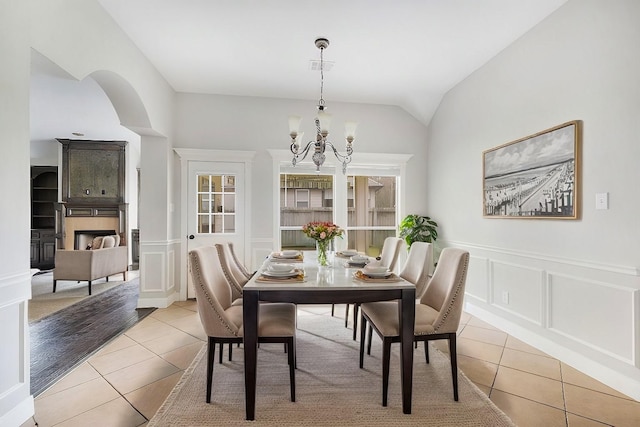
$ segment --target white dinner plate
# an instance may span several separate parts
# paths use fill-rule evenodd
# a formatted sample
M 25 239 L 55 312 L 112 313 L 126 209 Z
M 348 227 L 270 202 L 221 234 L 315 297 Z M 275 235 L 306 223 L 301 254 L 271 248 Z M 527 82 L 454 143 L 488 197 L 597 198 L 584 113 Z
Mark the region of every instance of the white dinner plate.
M 373 273 L 369 272 L 369 273 L 363 271 L 363 274 L 369 277 L 374 278 L 384 278 L 388 277 L 393 273 L 389 271 L 388 271 L 380 273 Z
M 274 256 L 278 258 L 290 259 L 297 258 L 300 254 L 300 252 L 289 252 L 285 251 L 285 252 L 276 253 Z
M 278 278 L 292 277 L 297 275 L 301 273 L 297 270 L 293 270 L 286 272 L 282 272 L 265 270 L 261 273 L 264 275 L 270 277 L 280 277 Z
M 294 270 L 295 266 L 291 264 L 279 263 L 270 263 L 267 267 L 267 271 L 272 272 L 290 272 Z

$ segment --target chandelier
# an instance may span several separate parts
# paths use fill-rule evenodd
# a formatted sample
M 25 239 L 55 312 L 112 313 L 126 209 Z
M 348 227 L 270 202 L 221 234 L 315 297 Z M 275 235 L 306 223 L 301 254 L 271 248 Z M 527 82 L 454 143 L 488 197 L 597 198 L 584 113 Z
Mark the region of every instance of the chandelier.
M 331 119 L 331 115 L 325 112 L 325 102 L 323 98 L 324 70 L 323 52 L 329 45 L 329 40 L 325 38 L 319 38 L 315 40 L 315 45 L 320 51 L 320 71 L 321 75 L 320 90 L 320 98 L 317 106 L 318 112 L 315 119 L 316 133 L 316 138 L 306 143 L 305 147 L 301 149 L 300 144 L 305 132 L 298 132 L 302 118 L 299 116 L 289 116 L 289 123 L 291 142 L 290 150 L 293 154 L 292 165 L 295 166 L 299 162 L 304 160 L 311 150 L 313 151 L 312 160 L 316 167 L 316 171 L 319 171 L 326 158 L 325 151 L 328 147 L 332 150 L 334 155 L 342 164 L 342 170 L 345 175 L 347 166 L 351 161 L 351 156 L 353 152 L 352 143 L 355 137 L 355 133 L 358 123 L 356 122 L 345 122 L 346 155 L 339 153 L 333 143 L 327 140 Z

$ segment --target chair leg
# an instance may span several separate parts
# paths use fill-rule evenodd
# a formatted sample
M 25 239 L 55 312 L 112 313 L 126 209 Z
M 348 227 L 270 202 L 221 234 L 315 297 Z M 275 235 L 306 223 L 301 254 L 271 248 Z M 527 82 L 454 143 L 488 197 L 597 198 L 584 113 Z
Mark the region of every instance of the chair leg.
M 428 365 L 430 361 L 429 357 L 429 353 L 428 340 L 426 340 L 424 341 L 425 351 L 425 360 Z
M 367 354 L 370 355 L 371 355 L 371 351 L 373 327 L 371 326 L 369 326 L 367 331 L 368 333 L 368 341 Z
M 222 364 L 223 362 L 223 353 L 224 343 L 222 342 L 220 342 L 219 357 L 219 364 Z
M 288 349 L 288 359 L 290 379 L 290 384 L 291 402 L 295 402 L 295 364 L 296 366 L 295 355 L 296 352 L 295 347 L 295 338 L 291 337 L 285 344 Z
M 228 355 L 228 359 L 231 363 L 232 359 L 232 347 L 233 349 L 232 343 L 229 343 Z
M 345 317 L 345 328 L 347 328 L 350 304 L 346 304 Z
M 207 357 L 207 374 L 206 397 L 206 403 L 211 403 L 212 385 L 213 367 L 215 356 L 215 340 L 210 336 L 208 340 Z
M 92 282 L 90 279 L 88 282 L 88 287 L 89 295 L 92 295 Z
M 332 304 L 331 307 L 331 316 L 334 317 L 335 304 Z
M 361 314 L 360 327 L 360 336 L 359 359 L 359 367 L 363 370 L 364 353 L 365 339 L 366 331 L 368 324 L 366 318 L 362 315 Z
M 56 292 L 57 280 L 54 280 L 53 283 L 53 293 L 55 293 Z
M 391 340 L 385 337 L 383 340 L 383 373 L 382 371 L 383 379 L 383 387 L 382 391 L 383 395 L 382 402 L 382 406 L 385 407 L 387 406 L 388 389 L 389 379 L 390 355 L 391 349 Z
M 451 364 L 452 380 L 453 382 L 454 400 L 458 402 L 458 380 L 457 365 L 456 342 L 456 335 L 457 334 L 453 333 L 449 335 L 449 347 Z
M 355 342 L 356 338 L 356 334 L 358 322 L 358 316 L 360 305 L 361 304 L 357 303 L 355 305 L 354 303 L 353 318 L 353 339 Z

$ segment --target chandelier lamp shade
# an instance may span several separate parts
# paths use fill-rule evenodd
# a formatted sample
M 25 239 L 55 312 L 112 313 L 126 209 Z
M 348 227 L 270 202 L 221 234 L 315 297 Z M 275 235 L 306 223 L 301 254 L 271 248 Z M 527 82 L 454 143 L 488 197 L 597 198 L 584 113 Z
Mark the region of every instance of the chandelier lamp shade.
M 328 147 L 342 164 L 342 170 L 345 174 L 347 166 L 351 161 L 351 156 L 353 152 L 352 144 L 355 138 L 355 134 L 358 123 L 350 121 L 345 123 L 346 154 L 340 154 L 334 144 L 328 140 L 329 131 L 331 123 L 331 114 L 327 113 L 324 98 L 323 100 L 324 78 L 324 65 L 323 52 L 329 45 L 329 40 L 325 38 L 319 38 L 315 40 L 315 45 L 320 51 L 320 71 L 321 75 L 320 96 L 317 107 L 318 112 L 315 119 L 316 135 L 315 139 L 308 142 L 301 149 L 301 142 L 305 132 L 300 132 L 301 117 L 293 115 L 289 117 L 289 126 L 291 141 L 290 149 L 293 154 L 292 165 L 294 166 L 305 159 L 310 152 L 313 152 L 311 159 L 316 166 L 316 171 L 319 171 L 326 158 L 325 153 Z

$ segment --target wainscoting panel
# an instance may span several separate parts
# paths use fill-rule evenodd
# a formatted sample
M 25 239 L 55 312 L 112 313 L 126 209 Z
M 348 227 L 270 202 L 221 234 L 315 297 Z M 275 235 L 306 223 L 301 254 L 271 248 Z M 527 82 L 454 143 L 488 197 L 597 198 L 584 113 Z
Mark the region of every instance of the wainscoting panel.
M 479 257 L 470 255 L 469 266 L 467 276 L 466 287 L 465 285 L 466 294 L 470 295 L 484 302 L 489 302 L 489 294 L 490 296 L 489 287 L 489 259 L 485 257 Z
M 473 261 L 470 265 L 465 302 L 465 310 L 492 324 L 633 398 L 640 399 L 640 325 L 640 274 L 635 266 L 599 264 L 586 260 L 554 258 L 548 255 L 459 242 L 439 242 L 442 247 L 456 247 L 468 250 Z M 483 299 L 484 286 L 490 293 Z
M 164 286 L 166 279 L 165 275 L 166 267 L 166 256 L 165 252 L 145 252 L 141 254 L 141 272 L 140 276 L 141 292 L 165 292 Z
M 636 291 L 609 283 L 590 281 L 582 278 L 550 273 L 549 278 L 549 298 L 552 303 L 549 308 L 549 328 L 571 339 L 577 340 L 602 352 L 618 358 L 628 363 L 633 363 L 634 353 L 634 303 Z
M 491 300 L 493 304 L 536 324 L 541 325 L 543 317 L 542 305 L 544 278 L 544 272 L 540 269 L 528 267 L 524 265 L 500 261 L 492 260 L 490 266 Z

